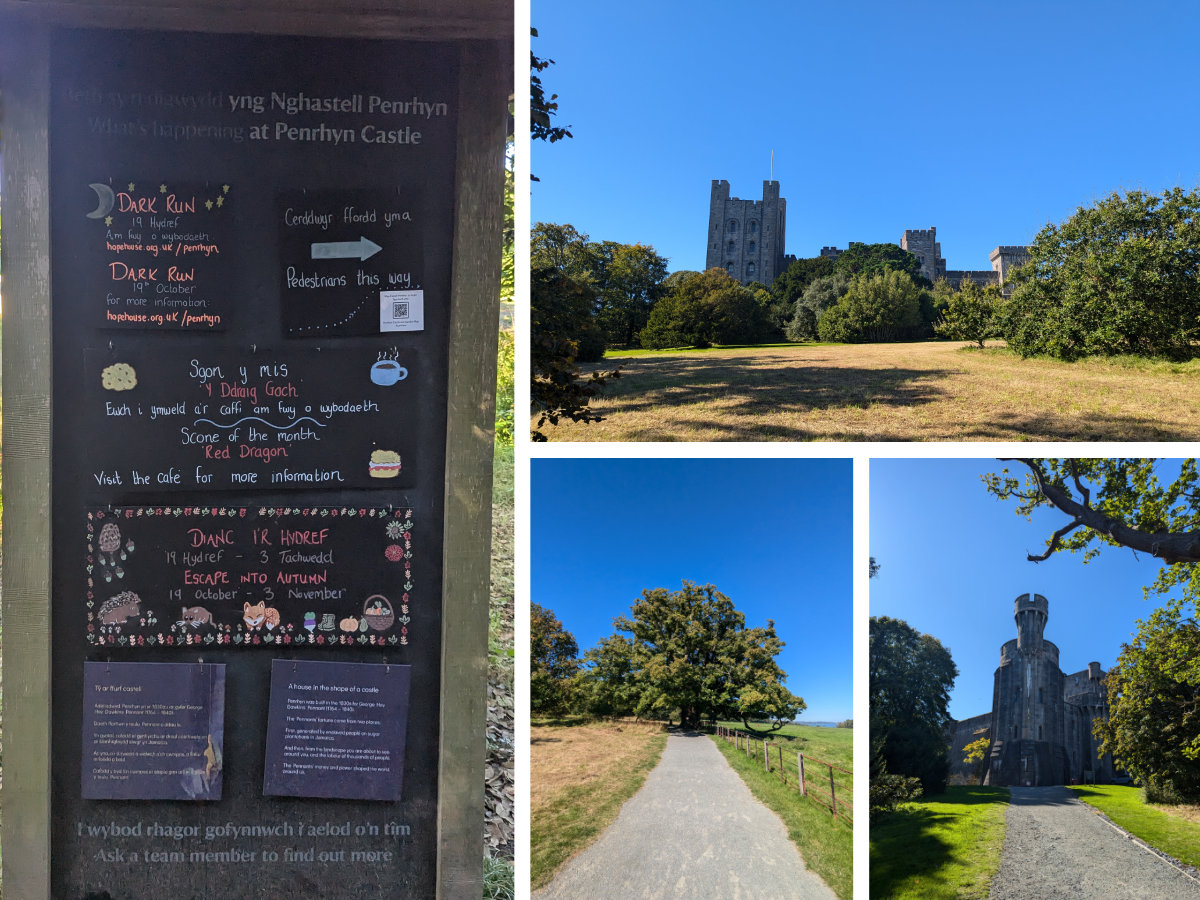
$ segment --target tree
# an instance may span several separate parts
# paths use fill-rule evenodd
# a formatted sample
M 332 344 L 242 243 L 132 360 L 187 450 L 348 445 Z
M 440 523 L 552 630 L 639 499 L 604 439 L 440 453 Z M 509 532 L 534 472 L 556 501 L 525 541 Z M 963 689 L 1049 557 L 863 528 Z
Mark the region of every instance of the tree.
M 530 120 L 531 140 L 544 140 L 551 143 L 573 136 L 565 127 L 554 125 L 552 120 L 558 113 L 558 94 L 551 94 L 548 99 L 539 74 L 553 64 L 555 60 L 539 58 L 530 51 L 530 74 Z M 538 34 L 537 29 L 530 27 L 531 38 L 536 38 Z M 531 175 L 531 179 L 537 182 L 536 176 Z
M 530 604 L 530 707 L 532 712 L 544 714 L 560 713 L 568 709 L 570 698 L 569 684 L 579 667 L 577 642 L 552 611 L 535 603 Z
M 903 621 L 886 617 L 871 617 L 870 622 L 869 647 L 869 688 L 872 741 L 878 736 L 879 773 L 919 778 L 926 794 L 944 792 L 949 769 L 947 729 L 951 720 L 948 711 L 949 693 L 958 672 L 949 652 L 936 638 L 916 631 Z
M 1089 207 L 1082 207 L 1061 225 L 1048 224 L 1037 235 L 1029 249 L 1029 262 L 1015 270 L 1012 278 L 1013 292 L 1005 307 L 1003 334 L 1009 346 L 1023 356 L 1044 355 L 1065 359 L 1122 353 L 1187 357 L 1193 354 L 1193 342 L 1200 338 L 1200 189 L 1173 188 L 1157 196 L 1138 191 L 1116 192 Z
M 793 315 L 787 330 L 788 339 L 797 341 L 815 338 L 820 320 L 826 311 L 836 303 L 849 289 L 851 277 L 840 271 L 828 276 L 817 278 L 810 282 L 801 297 L 793 305 Z
M 818 257 L 794 260 L 776 279 L 771 287 L 772 293 L 792 308 L 803 295 L 808 286 L 815 280 L 833 275 L 835 268 L 835 259 L 831 257 Z
M 960 749 L 964 754 L 964 763 L 972 766 L 973 773 L 977 782 L 982 784 L 983 776 L 986 765 L 986 755 L 992 742 L 987 734 Z
M 623 635 L 615 634 L 603 639 L 584 655 L 584 665 L 577 678 L 581 708 L 594 716 L 622 716 L 633 715 L 637 709 L 639 697 L 637 674 L 633 640 Z
M 869 244 L 861 243 L 852 243 L 847 250 L 842 252 L 836 259 L 834 270 L 852 276 L 862 274 L 876 274 L 889 270 L 905 272 L 917 284 L 927 287 L 929 283 L 922 274 L 920 261 L 911 253 L 892 243 Z
M 597 395 L 608 379 L 620 377 L 619 368 L 607 373 L 594 372 L 581 380 L 577 362 L 582 356 L 589 355 L 586 348 L 589 343 L 593 346 L 598 342 L 603 353 L 603 338 L 592 320 L 593 291 L 553 268 L 540 267 L 530 271 L 531 322 L 530 335 L 531 407 L 538 420 L 530 435 L 533 441 L 546 441 L 546 436 L 541 429 L 547 424 L 555 425 L 564 418 L 583 423 L 601 421 L 602 417 L 589 408 L 590 400 Z
M 605 243 L 604 283 L 600 291 L 597 321 L 604 330 L 608 344 L 634 345 L 637 335 L 645 326 L 654 305 L 664 293 L 663 283 L 666 276 L 667 260 L 658 254 L 649 245 Z
M 818 334 L 822 340 L 853 343 L 897 340 L 911 336 L 920 325 L 920 301 L 922 290 L 905 271 L 885 270 L 876 274 L 864 273 L 853 278 L 845 294 L 818 319 Z
M 1116 762 L 1145 787 L 1148 802 L 1200 803 L 1200 629 L 1193 615 L 1185 615 L 1183 602 L 1174 601 L 1139 623 L 1138 633 L 1132 644 L 1124 644 L 1116 665 L 1108 672 L 1109 717 L 1095 719 L 1094 732 L 1102 741 L 1102 750 L 1112 754 Z
M 934 330 L 938 335 L 954 340 L 963 340 L 977 343 L 979 348 L 983 348 L 985 339 L 996 336 L 998 325 L 996 317 L 1000 299 L 998 288 L 982 288 L 970 281 L 964 281 L 959 291 L 951 295 L 939 321 L 934 324 Z
M 552 268 L 564 275 L 589 284 L 596 264 L 589 246 L 589 235 L 580 232 L 571 224 L 539 222 L 532 227 L 530 235 L 530 268 Z
M 676 281 L 673 290 L 655 304 L 639 337 L 643 347 L 656 348 L 685 346 L 706 347 L 714 344 L 755 343 L 769 327 L 762 311 L 750 290 L 742 285 L 722 268 L 717 267 L 701 273 L 692 273 Z
M 685 580 L 680 591 L 646 590 L 633 605 L 630 616 L 615 619 L 616 630 L 630 635 L 627 639 L 619 635 L 596 656 L 589 677 L 600 678 L 600 665 L 609 665 L 620 677 L 603 679 L 613 703 L 631 701 L 638 716 L 670 717 L 678 709 L 682 726 L 693 727 L 706 717 L 740 718 L 749 730 L 751 721 L 769 720 L 776 731 L 807 707 L 802 699 L 790 693 L 783 685 L 786 676 L 775 659 L 784 646 L 769 619 L 766 627 L 746 628 L 744 615 L 735 608 L 731 600 L 710 585 L 699 586 Z M 625 648 L 632 649 L 626 664 Z

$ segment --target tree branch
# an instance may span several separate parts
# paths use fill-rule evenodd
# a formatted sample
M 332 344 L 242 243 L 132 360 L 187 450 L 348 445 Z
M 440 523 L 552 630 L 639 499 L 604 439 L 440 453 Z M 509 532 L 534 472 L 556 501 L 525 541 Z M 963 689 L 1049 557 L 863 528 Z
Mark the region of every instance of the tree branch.
M 1085 524 L 1081 519 L 1077 518 L 1072 522 L 1055 532 L 1052 536 L 1047 550 L 1043 554 L 1039 555 L 1027 554 L 1027 560 L 1033 562 L 1046 561 L 1059 547 L 1060 538 Z
M 1020 462 L 1029 468 L 1044 499 L 1062 512 L 1073 517 L 1072 524 L 1054 534 L 1052 545 L 1064 534 L 1077 527 L 1087 527 L 1121 545 L 1137 551 L 1145 552 L 1170 564 L 1185 562 L 1200 562 L 1200 531 L 1146 533 L 1130 527 L 1093 509 L 1088 504 L 1076 501 L 1067 490 L 1049 481 L 1038 460 L 1011 458 L 1000 460 Z M 1042 557 L 1028 556 L 1034 562 L 1046 558 L 1052 550 Z

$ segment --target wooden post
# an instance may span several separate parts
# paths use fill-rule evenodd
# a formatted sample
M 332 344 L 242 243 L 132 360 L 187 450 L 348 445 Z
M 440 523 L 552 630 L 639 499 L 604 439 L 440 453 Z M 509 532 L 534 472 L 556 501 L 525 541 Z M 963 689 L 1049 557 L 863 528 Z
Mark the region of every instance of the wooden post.
M 835 818 L 836 816 L 836 799 L 835 790 L 834 771 L 832 765 L 829 765 L 830 788 L 831 800 L 831 811 Z
M 764 748 L 764 758 L 765 768 L 768 773 L 770 772 L 769 747 L 769 742 L 765 741 L 763 742 Z
M 797 752 L 798 762 L 798 767 L 800 790 L 801 796 L 807 796 L 804 766 L 804 758 L 803 753 Z

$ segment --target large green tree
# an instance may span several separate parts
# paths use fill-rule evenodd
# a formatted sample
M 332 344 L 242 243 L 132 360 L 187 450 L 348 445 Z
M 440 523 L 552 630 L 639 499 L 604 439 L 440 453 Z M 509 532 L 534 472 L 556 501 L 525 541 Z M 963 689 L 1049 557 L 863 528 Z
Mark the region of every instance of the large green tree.
M 820 316 L 817 325 L 818 334 L 821 340 L 852 343 L 890 341 L 914 337 L 921 324 L 921 298 L 924 291 L 906 272 L 885 269 L 879 272 L 867 272 L 854 276 L 844 294 Z
M 815 280 L 833 275 L 835 268 L 835 257 L 816 257 L 795 260 L 779 275 L 771 286 L 772 293 L 791 307 L 801 298 L 808 287 Z
M 530 616 L 530 707 L 532 712 L 542 714 L 562 713 L 570 706 L 570 686 L 580 664 L 576 640 L 552 611 L 536 603 L 531 603 Z
M 1200 628 L 1195 620 L 1194 606 L 1176 601 L 1157 611 L 1140 624 L 1135 640 L 1123 646 L 1119 659 L 1106 677 L 1110 708 L 1108 719 L 1096 719 L 1093 730 L 1102 740 L 1102 750 L 1112 753 L 1116 762 L 1147 789 L 1147 798 L 1155 802 L 1200 803 Z
M 784 647 L 769 619 L 765 627 L 746 627 L 744 615 L 712 585 L 701 586 L 685 581 L 680 590 L 647 589 L 633 605 L 630 616 L 615 619 L 616 631 L 629 636 L 625 644 L 620 633 L 601 655 L 620 675 L 607 683 L 613 690 L 615 703 L 631 702 L 637 715 L 667 717 L 678 711 L 682 725 L 692 728 L 708 717 L 741 719 L 748 729 L 752 721 L 770 721 L 776 731 L 806 708 L 805 702 L 784 687 L 786 676 L 775 659 Z M 629 657 L 622 656 L 627 647 L 632 651 Z
M 998 331 L 997 315 L 1001 301 L 999 289 L 992 287 L 982 288 L 970 281 L 965 281 L 958 292 L 951 293 L 939 320 L 934 323 L 934 330 L 940 336 L 955 340 L 962 340 L 975 343 L 982 349 L 986 339 L 996 336 Z
M 604 242 L 598 259 L 603 261 L 603 267 L 597 266 L 598 276 L 602 277 L 597 314 L 597 321 L 605 331 L 607 343 L 634 347 L 637 335 L 645 326 L 654 305 L 665 293 L 663 283 L 667 274 L 667 260 L 647 245 Z
M 605 716 L 626 716 L 636 714 L 640 694 L 635 649 L 632 639 L 624 635 L 614 634 L 603 639 L 584 654 L 584 667 L 578 675 L 578 693 L 581 708 L 592 715 Z
M 1140 191 L 1116 192 L 1088 207 L 1082 207 L 1064 223 L 1043 227 L 1029 248 L 1030 261 L 1014 271 L 1012 299 L 1006 305 L 1002 332 L 1010 347 L 1023 356 L 1046 355 L 1064 359 L 1124 353 L 1189 357 L 1200 334 L 1200 189 L 1173 188 L 1158 196 Z
M 920 261 L 911 253 L 892 243 L 867 244 L 863 243 L 853 243 L 836 258 L 834 269 L 851 276 L 862 274 L 881 274 L 884 270 L 903 271 L 915 282 L 924 287 L 928 287 L 929 283 L 922 274 Z
M 948 650 L 934 636 L 919 633 L 905 622 L 888 617 L 871 617 L 869 634 L 869 691 L 872 741 L 877 759 L 872 768 L 880 774 L 919 778 L 925 793 L 939 793 L 945 789 L 949 768 L 948 758 L 949 694 L 958 672 Z
M 756 343 L 770 330 L 770 323 L 763 309 L 749 288 L 743 286 L 724 269 L 717 267 L 701 273 L 692 273 L 675 282 L 673 290 L 656 303 L 640 336 L 641 346 L 651 348 L 691 346 L 700 348 L 718 344 Z

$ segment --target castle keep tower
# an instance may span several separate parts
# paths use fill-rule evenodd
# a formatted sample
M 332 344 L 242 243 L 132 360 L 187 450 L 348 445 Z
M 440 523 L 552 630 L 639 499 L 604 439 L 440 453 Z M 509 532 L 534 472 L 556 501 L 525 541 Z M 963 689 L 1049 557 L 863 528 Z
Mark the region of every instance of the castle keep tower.
M 1105 675 L 1098 662 L 1090 662 L 1085 670 L 1066 676 L 1059 667 L 1059 647 L 1043 637 L 1048 618 L 1048 600 L 1040 594 L 1023 594 L 1015 599 L 1014 616 L 1018 636 L 1002 645 L 1000 664 L 995 671 L 992 712 L 957 722 L 951 726 L 949 751 L 952 777 L 970 779 L 976 775 L 964 761 L 962 748 L 984 735 L 991 739 L 982 783 L 993 785 L 1053 785 L 1073 783 L 1110 783 L 1116 773 L 1111 754 L 1098 758 L 1099 742 L 1092 734 L 1092 721 L 1108 715 Z
M 706 268 L 722 267 L 741 283 L 759 282 L 770 285 L 784 269 L 784 255 L 786 200 L 781 197 L 778 181 L 763 181 L 763 201 L 753 201 L 731 198 L 729 181 L 713 180 L 711 193 Z

